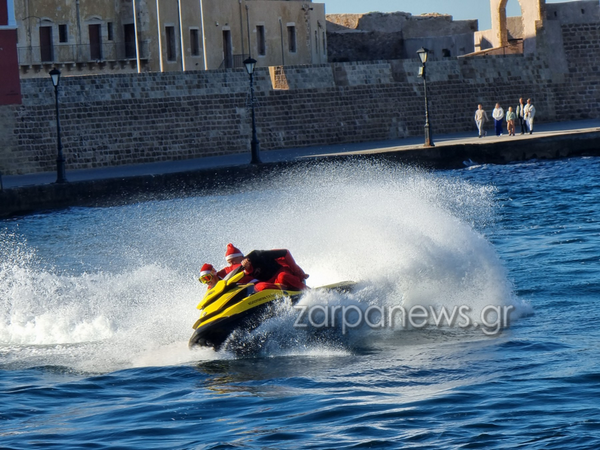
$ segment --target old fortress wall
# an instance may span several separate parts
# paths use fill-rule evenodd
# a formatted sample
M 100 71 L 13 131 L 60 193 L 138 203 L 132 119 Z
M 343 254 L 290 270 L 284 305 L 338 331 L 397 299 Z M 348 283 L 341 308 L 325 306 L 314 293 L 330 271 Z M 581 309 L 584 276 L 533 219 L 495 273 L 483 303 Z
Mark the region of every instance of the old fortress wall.
M 59 93 L 63 144 L 67 170 L 249 152 L 251 134 L 250 113 L 248 106 L 249 80 L 243 68 L 211 71 L 129 74 L 63 77 Z M 257 101 L 257 128 L 262 150 L 392 139 L 422 135 L 424 122 L 423 82 L 417 75 L 420 62 L 409 60 L 333 63 L 311 66 L 284 66 L 285 89 L 274 89 L 271 69 L 259 68 L 255 74 Z M 473 114 L 479 102 L 490 112 L 496 102 L 505 107 L 516 104 L 520 96 L 534 98 L 539 122 L 564 121 L 599 117 L 600 83 L 600 23 L 555 24 L 558 34 L 537 34 L 538 53 L 532 54 L 437 59 L 428 63 L 428 83 L 432 129 L 437 134 L 470 130 L 474 132 Z M 21 80 L 23 104 L 0 107 L 0 172 L 5 175 L 56 170 L 56 129 L 53 88 L 49 78 Z

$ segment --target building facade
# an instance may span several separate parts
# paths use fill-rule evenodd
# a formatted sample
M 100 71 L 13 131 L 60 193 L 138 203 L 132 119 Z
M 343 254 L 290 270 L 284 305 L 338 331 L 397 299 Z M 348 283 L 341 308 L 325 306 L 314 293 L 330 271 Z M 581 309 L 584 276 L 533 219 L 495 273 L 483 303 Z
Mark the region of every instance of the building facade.
M 29 0 L 9 0 L 15 2 L 16 23 L 18 27 L 18 55 L 21 77 L 45 76 L 50 67 L 65 67 L 67 74 L 122 71 L 126 72 L 207 70 L 223 68 L 242 67 L 242 61 L 249 56 L 256 58 L 258 66 L 323 63 L 327 61 L 324 4 L 313 3 L 309 0 L 51 0 L 40 2 Z

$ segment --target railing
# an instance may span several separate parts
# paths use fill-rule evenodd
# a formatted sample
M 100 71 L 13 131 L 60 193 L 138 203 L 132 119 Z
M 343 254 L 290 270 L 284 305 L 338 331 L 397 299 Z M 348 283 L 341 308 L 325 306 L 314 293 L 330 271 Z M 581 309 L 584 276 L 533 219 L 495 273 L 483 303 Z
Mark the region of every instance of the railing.
M 49 46 L 38 46 L 18 47 L 18 55 L 19 65 L 36 65 L 56 63 L 83 63 L 111 61 L 123 61 L 136 60 L 136 48 L 134 42 L 108 42 L 100 45 L 86 44 L 65 44 Z M 149 54 L 148 45 L 148 40 L 139 41 L 140 59 L 148 59 Z
M 478 56 L 497 55 L 502 55 L 523 54 L 524 44 L 523 39 L 511 39 L 508 44 L 502 47 L 498 47 L 481 50 L 471 53 L 459 56 L 459 58 L 466 57 Z
M 219 69 L 228 68 L 239 68 L 244 67 L 243 61 L 247 58 L 248 58 L 248 55 L 242 54 L 233 55 L 233 57 L 228 62 L 226 58 L 224 59 L 219 67 Z

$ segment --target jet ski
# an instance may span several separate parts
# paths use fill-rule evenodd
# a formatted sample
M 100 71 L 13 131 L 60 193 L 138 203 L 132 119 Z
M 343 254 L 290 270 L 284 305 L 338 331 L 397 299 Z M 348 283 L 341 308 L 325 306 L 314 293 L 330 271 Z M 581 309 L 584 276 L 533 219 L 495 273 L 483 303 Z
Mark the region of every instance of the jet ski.
M 194 332 L 189 341 L 189 348 L 200 347 L 211 347 L 218 351 L 227 339 L 235 330 L 240 329 L 250 331 L 258 327 L 263 320 L 275 314 L 275 305 L 287 299 L 294 304 L 298 302 L 305 291 L 278 289 L 266 289 L 255 292 L 254 283 L 241 284 L 239 282 L 245 275 L 241 267 L 229 273 L 225 279 L 218 281 L 215 286 L 207 291 L 197 307 L 200 311 L 200 317 L 193 325 Z M 315 289 L 335 290 L 341 292 L 350 292 L 355 284 L 352 280 L 339 283 L 320 287 Z

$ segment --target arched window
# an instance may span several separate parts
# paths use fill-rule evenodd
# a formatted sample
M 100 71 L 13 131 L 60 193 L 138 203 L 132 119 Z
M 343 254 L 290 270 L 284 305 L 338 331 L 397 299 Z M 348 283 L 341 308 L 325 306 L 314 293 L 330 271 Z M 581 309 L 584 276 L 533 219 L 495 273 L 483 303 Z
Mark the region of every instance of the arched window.
M 506 8 L 507 24 L 506 22 L 507 30 L 507 37 L 510 44 L 511 41 L 522 40 L 523 38 L 523 20 L 521 6 L 518 0 L 507 0 Z
M 542 19 L 542 8 L 543 0 L 509 0 L 494 0 L 490 0 L 492 18 L 493 42 L 493 47 L 507 47 L 509 39 L 507 25 L 507 6 L 510 8 L 508 12 L 517 10 L 516 15 L 519 8 L 522 12 L 522 36 L 525 53 L 530 53 L 535 51 L 535 40 L 537 31 L 536 26 L 536 22 Z

